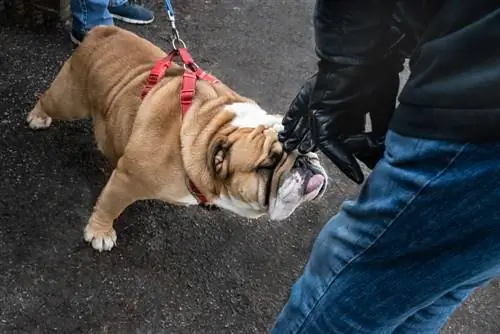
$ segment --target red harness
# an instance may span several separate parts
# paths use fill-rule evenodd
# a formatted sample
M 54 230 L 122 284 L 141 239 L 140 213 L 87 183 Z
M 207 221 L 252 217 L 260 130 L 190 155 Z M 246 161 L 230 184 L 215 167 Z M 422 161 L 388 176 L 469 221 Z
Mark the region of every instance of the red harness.
M 180 95 L 180 98 L 182 110 L 182 118 L 184 118 L 191 106 L 196 89 L 196 81 L 199 79 L 207 81 L 212 84 L 220 83 L 218 79 L 204 71 L 196 64 L 186 48 L 179 48 L 172 51 L 164 58 L 157 61 L 153 67 L 147 79 L 147 81 L 141 93 L 141 99 L 144 99 L 149 92 L 164 76 L 167 70 L 171 65 L 174 57 L 178 55 L 184 65 L 185 70 L 183 74 L 182 87 Z M 201 205 L 208 203 L 207 198 L 202 194 L 191 180 L 187 180 L 187 185 L 188 189 Z

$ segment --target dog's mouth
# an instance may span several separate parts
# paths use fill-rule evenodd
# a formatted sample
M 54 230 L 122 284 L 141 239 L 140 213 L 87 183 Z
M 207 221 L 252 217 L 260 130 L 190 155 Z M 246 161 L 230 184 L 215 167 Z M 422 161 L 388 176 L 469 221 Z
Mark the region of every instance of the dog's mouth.
M 301 186 L 302 195 L 311 197 L 311 199 L 315 199 L 322 191 L 326 186 L 326 177 L 323 171 L 318 167 L 319 163 L 318 159 L 316 157 L 300 156 L 296 159 L 293 169 L 301 176 L 302 180 L 302 188 Z
M 326 189 L 327 185 L 327 176 L 325 171 L 321 165 L 316 154 L 312 153 L 305 155 L 300 155 L 297 153 L 292 153 L 283 159 L 276 169 L 270 184 L 268 193 L 269 199 L 268 212 L 272 220 L 283 220 L 290 216 L 300 204 L 314 200 L 322 196 Z

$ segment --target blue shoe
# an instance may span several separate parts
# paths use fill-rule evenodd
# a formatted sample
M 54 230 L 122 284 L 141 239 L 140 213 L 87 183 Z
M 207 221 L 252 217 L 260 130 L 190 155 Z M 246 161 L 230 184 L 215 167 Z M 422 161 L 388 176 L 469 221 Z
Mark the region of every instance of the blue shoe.
M 125 4 L 118 6 L 108 7 L 108 9 L 114 19 L 120 20 L 128 23 L 135 24 L 148 24 L 154 21 L 154 13 L 151 11 L 141 6 L 127 2 Z

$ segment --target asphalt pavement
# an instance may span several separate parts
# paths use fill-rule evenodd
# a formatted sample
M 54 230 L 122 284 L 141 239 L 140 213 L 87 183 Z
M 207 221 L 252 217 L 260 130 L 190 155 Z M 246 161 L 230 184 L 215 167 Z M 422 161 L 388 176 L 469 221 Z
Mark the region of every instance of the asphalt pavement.
M 26 114 L 36 101 L 36 96 L 46 89 L 73 48 L 63 25 L 52 29 L 20 29 L 5 20 L 0 26 L 0 333 L 266 333 L 287 297 L 291 285 L 300 274 L 315 236 L 343 200 L 354 196 L 359 189 L 328 164 L 332 183 L 322 201 L 302 207 L 286 222 L 273 223 L 266 220 L 250 221 L 225 212 L 169 206 L 155 201 L 140 202 L 130 206 L 117 222 L 118 246 L 110 252 L 99 253 L 83 242 L 82 231 L 96 198 L 107 179 L 106 164 L 93 143 L 90 122 L 56 123 L 47 131 L 32 132 L 23 124 Z M 283 113 L 303 81 L 313 72 L 316 59 L 313 50 L 312 10 L 314 1 L 254 0 L 174 1 L 180 31 L 198 63 L 241 93 L 256 100 L 268 111 Z M 444 333 L 490 334 L 500 333 L 500 284 L 492 284 L 473 295 L 444 329 Z M 168 49 L 167 35 L 169 31 L 167 20 L 161 16 L 161 2 L 146 1 L 158 15 L 153 25 L 141 27 L 121 25 Z

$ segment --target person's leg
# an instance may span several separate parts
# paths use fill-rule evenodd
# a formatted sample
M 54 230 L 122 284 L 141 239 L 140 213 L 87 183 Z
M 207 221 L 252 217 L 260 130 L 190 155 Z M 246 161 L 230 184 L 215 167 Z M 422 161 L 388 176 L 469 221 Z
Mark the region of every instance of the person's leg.
M 498 204 L 500 200 L 500 174 L 497 169 L 500 164 L 500 144 L 477 145 L 454 143 L 404 137 L 389 131 L 385 156 L 373 170 L 356 201 L 344 203 L 339 213 L 325 225 L 315 242 L 303 274 L 293 287 L 288 301 L 278 317 L 271 332 L 275 334 L 288 333 L 391 333 L 401 326 L 415 325 L 415 332 L 436 332 L 447 317 L 473 287 L 500 273 L 500 211 Z M 425 322 L 417 320 L 428 306 L 443 303 L 443 297 L 452 295 L 442 307 L 432 309 L 439 314 Z M 465 293 L 458 293 L 457 289 L 472 282 Z
M 442 327 L 447 321 L 449 317 L 472 292 L 479 286 L 490 282 L 489 278 L 488 280 L 471 283 L 461 286 L 446 294 L 428 306 L 420 310 L 404 321 L 404 323 L 397 327 L 393 333 L 398 334 L 435 334 L 438 328 Z
M 153 22 L 154 18 L 154 13 L 148 9 L 138 5 L 129 3 L 127 0 L 71 0 L 71 9 L 73 17 L 73 22 L 72 31 L 70 36 L 72 41 L 76 44 L 80 44 L 87 32 L 97 25 L 113 25 L 113 18 L 121 20 L 129 23 L 138 24 L 147 24 Z
M 70 4 L 72 13 L 72 31 L 70 36 L 72 41 L 76 44 L 80 43 L 87 32 L 94 27 L 98 25 L 113 25 L 113 19 L 108 9 L 109 4 L 109 0 L 71 0 Z

